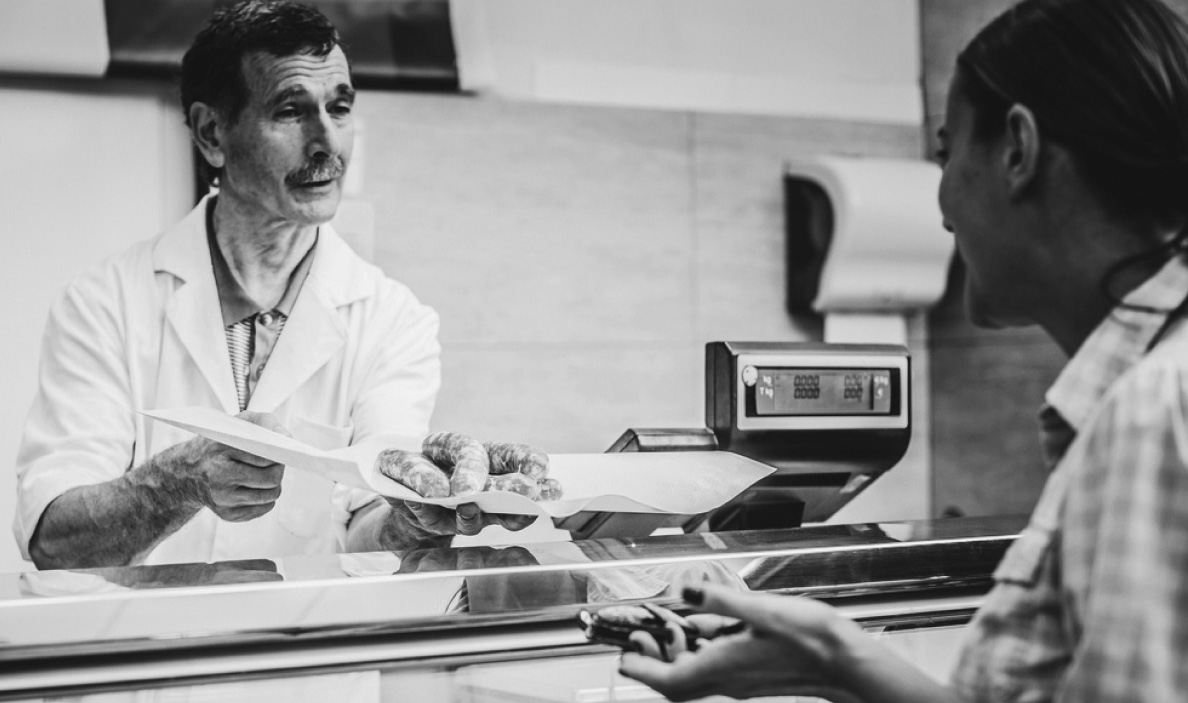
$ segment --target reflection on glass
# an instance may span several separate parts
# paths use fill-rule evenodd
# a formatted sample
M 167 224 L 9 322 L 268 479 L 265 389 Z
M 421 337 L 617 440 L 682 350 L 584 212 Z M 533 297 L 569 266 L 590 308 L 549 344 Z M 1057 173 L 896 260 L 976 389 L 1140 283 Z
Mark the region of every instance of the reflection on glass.
M 264 558 L 226 562 L 102 568 L 79 570 L 29 572 L 20 574 L 20 591 L 23 596 L 47 597 L 116 591 L 128 589 L 151 589 L 198 586 L 212 586 L 284 580 L 275 562 Z

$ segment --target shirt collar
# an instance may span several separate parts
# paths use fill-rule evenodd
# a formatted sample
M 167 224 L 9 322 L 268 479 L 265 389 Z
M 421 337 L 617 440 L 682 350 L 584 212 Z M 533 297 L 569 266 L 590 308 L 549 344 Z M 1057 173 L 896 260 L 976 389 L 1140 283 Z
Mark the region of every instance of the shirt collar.
M 252 317 L 265 309 L 249 296 L 234 276 L 216 240 L 213 224 L 213 213 L 216 200 L 212 198 L 207 202 L 206 221 L 206 229 L 216 287 L 218 293 L 222 318 L 225 326 L 230 326 Z M 317 237 L 314 244 L 304 256 L 291 275 L 285 291 L 277 305 L 272 309 L 286 317 L 290 314 L 303 284 L 309 273 L 317 246 Z
M 1049 406 L 1054 409 L 1076 430 L 1083 427 L 1110 386 L 1142 357 L 1168 319 L 1170 313 L 1155 313 L 1132 310 L 1117 305 L 1094 330 L 1064 367 L 1044 398 Z M 1162 267 L 1157 273 L 1127 295 L 1122 302 L 1129 305 L 1170 311 L 1179 307 L 1188 295 L 1188 268 L 1178 255 Z

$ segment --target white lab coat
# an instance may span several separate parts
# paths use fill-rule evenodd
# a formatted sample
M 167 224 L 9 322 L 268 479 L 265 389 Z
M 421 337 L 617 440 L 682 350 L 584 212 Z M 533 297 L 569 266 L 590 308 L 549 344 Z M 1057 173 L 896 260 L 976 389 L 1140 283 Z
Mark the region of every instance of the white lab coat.
M 71 487 L 110 481 L 168 447 L 193 436 L 140 415 L 140 410 L 202 405 L 238 413 L 238 404 L 205 230 L 205 200 L 174 228 L 109 260 L 72 281 L 52 306 L 42 346 L 38 393 L 29 414 L 17 460 L 18 498 L 14 531 L 23 554 L 46 506 Z M 328 225 L 322 227 L 310 272 L 247 409 L 274 413 L 299 439 L 306 422 L 323 431 L 309 441 L 326 447 L 386 434 L 418 438 L 426 433 L 440 379 L 438 316 L 407 289 L 358 257 Z M 341 545 L 350 511 L 374 497 L 295 469 L 287 469 L 275 508 L 264 516 L 245 523 L 226 523 L 206 508 L 149 554 L 145 563 L 211 561 L 332 552 Z

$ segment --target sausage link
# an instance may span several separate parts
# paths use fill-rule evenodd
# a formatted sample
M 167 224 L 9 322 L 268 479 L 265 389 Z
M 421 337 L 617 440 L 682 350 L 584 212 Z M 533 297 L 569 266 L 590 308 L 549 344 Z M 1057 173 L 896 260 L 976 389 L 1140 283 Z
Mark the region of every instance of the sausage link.
M 535 501 L 539 498 L 540 488 L 535 480 L 521 473 L 508 473 L 499 475 L 493 475 L 489 477 L 485 490 L 490 491 L 506 491 L 523 495 Z
M 444 472 L 422 454 L 396 449 L 389 449 L 381 452 L 376 459 L 377 469 L 384 475 L 411 489 L 426 498 L 445 498 L 450 496 L 450 484 Z
M 421 449 L 431 461 L 451 472 L 449 480 L 451 496 L 461 496 L 476 493 L 483 490 L 490 472 L 489 458 L 486 450 L 479 441 L 464 434 L 451 432 L 441 432 L 430 435 L 425 440 Z
M 490 473 L 495 474 L 505 474 L 519 472 L 537 481 L 543 480 L 547 476 L 549 460 L 548 455 L 541 450 L 528 444 L 505 442 L 488 442 L 483 444 L 487 450 L 490 460 Z
M 546 478 L 539 482 L 540 492 L 539 501 L 548 501 L 559 500 L 563 494 L 563 490 L 559 481 L 553 478 Z

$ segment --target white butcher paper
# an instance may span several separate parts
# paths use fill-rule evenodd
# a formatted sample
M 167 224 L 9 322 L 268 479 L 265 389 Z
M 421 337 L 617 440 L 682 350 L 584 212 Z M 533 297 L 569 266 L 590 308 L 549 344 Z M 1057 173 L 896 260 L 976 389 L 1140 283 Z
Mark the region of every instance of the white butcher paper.
M 522 495 L 504 491 L 486 491 L 465 496 L 429 500 L 380 473 L 375 466 L 376 457 L 384 449 L 395 448 L 417 451 L 421 442 L 414 438 L 369 440 L 341 449 L 324 451 L 208 406 L 145 411 L 145 416 L 298 470 L 310 471 L 341 484 L 367 489 L 395 499 L 453 507 L 463 503 L 474 503 L 485 512 L 530 515 L 546 514 L 558 519 L 583 511 L 691 514 L 705 513 L 723 504 L 760 479 L 775 471 L 771 466 L 725 451 L 564 454 L 549 454 L 549 476 L 560 481 L 564 494 L 561 500 L 536 502 Z

